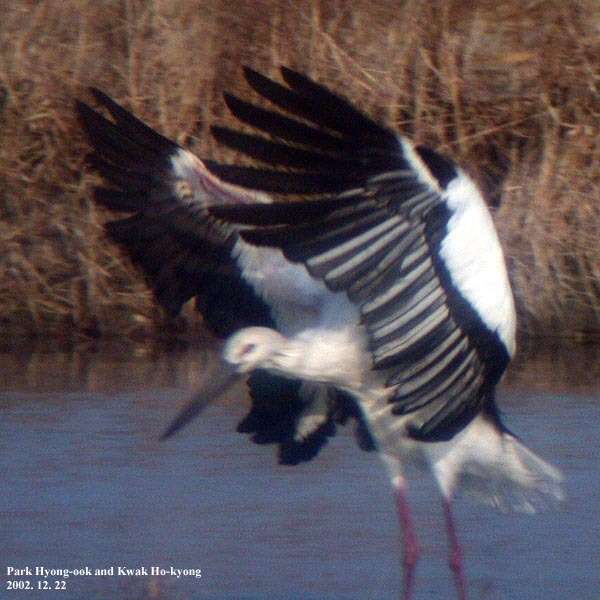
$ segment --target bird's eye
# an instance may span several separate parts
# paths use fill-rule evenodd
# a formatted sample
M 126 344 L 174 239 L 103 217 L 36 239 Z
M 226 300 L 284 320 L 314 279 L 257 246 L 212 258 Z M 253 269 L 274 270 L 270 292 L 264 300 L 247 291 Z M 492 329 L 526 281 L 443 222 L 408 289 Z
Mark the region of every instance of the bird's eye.
M 242 357 L 254 351 L 256 347 L 256 343 L 248 343 L 244 345 L 243 345 L 240 351 L 240 357 Z

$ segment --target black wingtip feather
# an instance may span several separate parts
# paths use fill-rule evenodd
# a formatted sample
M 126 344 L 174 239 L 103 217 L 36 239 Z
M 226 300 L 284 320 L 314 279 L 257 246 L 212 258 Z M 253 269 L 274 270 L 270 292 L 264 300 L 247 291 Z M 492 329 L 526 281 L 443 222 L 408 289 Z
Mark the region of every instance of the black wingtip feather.
M 365 168 L 360 156 L 347 156 L 338 152 L 330 152 L 326 153 L 312 149 L 305 149 L 271 140 L 261 136 L 246 134 L 223 126 L 211 126 L 211 133 L 219 143 L 239 151 L 264 163 L 308 171 L 341 174 L 351 173 Z
M 341 107 L 345 108 L 350 106 L 348 102 L 322 85 L 316 82 L 305 75 L 289 68 L 285 66 L 280 67 L 282 77 L 287 85 L 296 92 L 304 96 L 328 101 L 337 103 Z M 359 114 L 357 110 L 353 108 L 354 113 Z
M 269 89 L 285 89 L 285 88 L 271 79 L 248 66 L 243 66 L 242 69 L 244 77 L 250 86 L 261 95 Z
M 143 208 L 143 202 L 139 196 L 135 196 L 119 190 L 109 188 L 99 187 L 94 190 L 94 199 L 97 204 L 101 205 L 110 210 L 126 212 L 133 212 Z
M 116 102 L 109 96 L 98 88 L 93 86 L 88 87 L 90 93 L 98 103 L 105 106 L 116 105 Z
M 346 124 L 341 124 L 337 116 L 329 111 L 329 107 L 318 106 L 312 99 L 261 74 L 247 67 L 243 71 L 248 83 L 256 92 L 282 110 L 308 120 L 320 126 L 342 133 L 348 133 L 348 128 Z
M 271 136 L 279 138 L 295 144 L 311 148 L 345 154 L 354 152 L 355 145 L 351 140 L 345 139 L 336 134 L 327 132 L 276 112 L 259 107 L 240 99 L 233 95 L 224 93 L 224 100 L 231 113 L 240 121 L 267 133 Z
M 107 123 L 112 123 L 103 116 L 84 102 L 78 99 L 75 102 L 75 106 L 78 118 L 82 126 L 88 135 L 88 137 L 91 137 L 91 132 L 100 125 Z
M 290 172 L 232 165 L 222 164 L 213 161 L 205 160 L 204 164 L 211 173 L 223 181 L 245 188 L 283 194 L 299 195 L 328 194 L 350 189 L 359 185 L 365 180 L 361 173 L 356 175 L 352 173 L 334 174 L 314 172 Z
M 119 127 L 121 135 L 136 141 L 139 147 L 144 149 L 146 153 L 151 152 L 158 156 L 176 151 L 180 146 L 163 136 L 139 119 L 108 95 L 95 87 L 90 87 L 89 91 L 97 103 L 107 110 L 116 123 L 106 120 L 106 122 Z M 76 102 L 83 106 L 83 123 L 94 118 L 90 112 L 102 118 L 100 114 L 81 101 Z
M 353 137 L 362 136 L 368 138 L 372 144 L 386 148 L 391 147 L 395 149 L 397 144 L 395 135 L 386 128 L 380 125 L 355 107 L 346 99 L 301 73 L 282 65 L 281 70 L 283 79 L 288 86 L 302 97 L 308 98 L 319 106 L 322 113 L 328 115 L 329 125 L 338 131 Z
M 82 122 L 85 122 L 85 118 L 90 112 L 94 112 L 92 108 L 84 102 L 78 99 L 75 99 L 75 108 L 78 116 Z

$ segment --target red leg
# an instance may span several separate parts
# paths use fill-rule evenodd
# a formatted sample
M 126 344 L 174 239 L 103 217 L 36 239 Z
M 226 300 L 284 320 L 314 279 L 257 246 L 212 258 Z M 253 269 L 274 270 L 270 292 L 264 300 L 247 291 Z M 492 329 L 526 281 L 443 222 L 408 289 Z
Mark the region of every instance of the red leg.
M 420 555 L 420 549 L 414 527 L 410 508 L 408 503 L 405 484 L 402 480 L 396 487 L 396 494 L 398 514 L 403 533 L 404 550 L 403 561 L 404 589 L 403 600 L 411 600 L 414 584 L 414 577 L 415 567 Z
M 454 574 L 455 581 L 459 600 L 467 600 L 467 591 L 463 563 L 463 553 L 458 538 L 453 518 L 450 500 L 444 499 L 443 504 L 447 530 L 447 534 L 449 543 L 449 565 Z

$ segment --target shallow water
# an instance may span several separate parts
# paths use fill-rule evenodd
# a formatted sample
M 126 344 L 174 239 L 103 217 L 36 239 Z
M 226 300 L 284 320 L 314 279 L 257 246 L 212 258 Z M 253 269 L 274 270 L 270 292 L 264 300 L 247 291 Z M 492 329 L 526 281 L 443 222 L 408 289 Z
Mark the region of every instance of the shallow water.
M 23 348 L 0 353 L 0 473 L 3 481 L 0 503 L 2 598 L 179 599 L 398 599 L 402 588 L 400 532 L 387 477 L 376 455 L 357 449 L 350 431 L 341 431 L 313 462 L 295 467 L 277 466 L 273 446 L 256 446 L 234 430 L 249 405 L 241 385 L 168 442 L 157 441 L 161 432 L 213 364 L 216 350 L 209 344 L 208 349 L 163 351 L 115 345 L 79 351 Z M 456 517 L 465 552 L 470 599 L 600 600 L 600 351 L 590 348 L 563 354 L 532 355 L 515 367 L 498 393 L 508 426 L 536 451 L 565 471 L 568 500 L 560 511 L 533 516 L 500 515 L 465 498 L 456 500 Z M 437 491 L 429 479 L 421 477 L 412 482 L 410 493 L 423 550 L 416 577 L 415 600 L 455 598 L 447 563 L 444 525 Z M 35 577 L 35 566 L 56 569 L 90 568 L 92 575 Z M 201 576 L 149 575 L 152 567 L 201 570 Z M 34 576 L 7 577 L 7 567 L 32 568 Z M 146 568 L 148 576 L 118 575 L 118 567 Z M 29 581 L 34 590 L 7 590 L 8 581 Z M 111 568 L 104 577 L 93 575 L 95 569 Z M 62 590 L 36 590 L 37 586 L 55 586 Z

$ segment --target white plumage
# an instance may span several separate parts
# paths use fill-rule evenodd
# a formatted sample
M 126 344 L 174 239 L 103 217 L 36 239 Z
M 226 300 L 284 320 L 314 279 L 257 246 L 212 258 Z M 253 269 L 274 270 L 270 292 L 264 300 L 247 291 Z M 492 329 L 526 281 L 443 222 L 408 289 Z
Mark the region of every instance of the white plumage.
M 509 354 L 513 356 L 516 348 L 516 316 L 513 298 L 507 273 L 503 254 L 491 216 L 479 191 L 473 182 L 461 169 L 457 169 L 457 177 L 448 184 L 445 196 L 446 204 L 453 213 L 448 223 L 448 232 L 441 245 L 440 255 L 447 265 L 452 278 L 461 293 L 477 312 L 491 331 L 497 331 Z
M 458 596 L 467 597 L 460 552 L 449 505 L 456 491 L 462 490 L 499 509 L 529 512 L 562 499 L 561 474 L 521 444 L 500 422 L 493 392 L 515 350 L 515 308 L 501 248 L 487 205 L 468 176 L 448 160 L 371 121 L 339 97 L 300 74 L 282 68 L 285 87 L 246 68 L 246 79 L 256 92 L 292 117 L 225 95 L 233 114 L 269 137 L 239 133 L 223 127 L 212 128 L 218 140 L 276 168 L 238 167 L 203 161 L 148 128 L 98 90 L 94 97 L 111 113 L 114 123 L 79 102 L 80 117 L 95 148 L 91 161 L 112 187 L 98 189 L 96 199 L 110 208 L 134 213 L 132 217 L 108 224 L 110 236 L 123 245 L 154 286 L 159 301 L 174 312 L 189 298 L 196 296 L 210 326 L 229 335 L 222 354 L 227 367 L 221 381 L 212 382 L 209 394 L 219 394 L 236 376 L 261 370 L 301 382 L 300 387 L 261 403 L 260 392 L 253 388 L 255 408 L 241 430 L 259 433 L 274 427 L 279 433 L 271 439 L 297 450 L 313 443 L 309 459 L 320 448 L 315 439 L 331 434 L 334 420 L 357 419 L 361 446 L 379 450 L 398 495 L 399 514 L 405 533 L 405 599 L 412 595 L 413 568 L 419 553 L 406 499 L 403 465 L 410 462 L 433 472 L 443 496 Z M 188 405 L 167 431 L 167 437 L 195 416 L 211 398 L 201 394 Z M 286 401 L 294 405 L 290 432 L 284 435 L 277 429 L 286 414 Z M 267 192 L 300 196 L 301 200 L 278 202 Z M 266 415 L 272 420 L 267 427 L 260 419 Z

